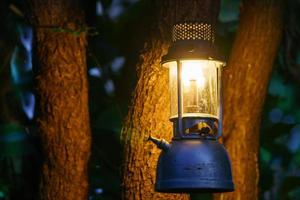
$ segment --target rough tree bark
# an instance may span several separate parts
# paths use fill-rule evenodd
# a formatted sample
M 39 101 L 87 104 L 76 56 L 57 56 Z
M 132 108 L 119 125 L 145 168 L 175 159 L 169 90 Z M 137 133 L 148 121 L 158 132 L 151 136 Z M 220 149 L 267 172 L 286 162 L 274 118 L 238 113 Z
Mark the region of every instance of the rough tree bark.
M 224 118 L 223 122 L 224 142 L 229 152 L 232 161 L 233 173 L 235 185 L 235 192 L 225 194 L 215 195 L 215 200 L 253 200 L 258 199 L 259 189 L 258 191 L 259 173 L 258 161 L 259 159 L 259 146 L 260 120 L 269 79 L 277 52 L 278 47 L 281 40 L 282 30 L 282 2 L 279 0 L 246 0 L 242 6 L 240 22 L 236 37 L 228 64 L 223 73 L 224 81 Z
M 42 169 L 40 198 L 44 200 L 82 200 L 88 198 L 88 184 L 87 169 L 90 152 L 90 133 L 88 103 L 88 91 L 86 70 L 86 40 L 84 32 L 75 34 L 75 30 L 79 30 L 83 19 L 83 13 L 79 8 L 78 1 L 68 0 L 50 0 L 46 1 L 38 0 L 28 0 L 29 8 L 29 18 L 34 28 L 34 64 L 35 86 L 37 101 L 37 108 L 36 125 L 40 136 L 44 159 Z
M 214 1 L 206 0 L 192 0 L 188 1 L 182 0 L 156 0 L 155 4 L 158 15 L 142 51 L 140 56 L 140 60 L 137 65 L 138 75 L 138 79 L 131 106 L 123 127 L 122 134 L 122 139 L 124 147 L 123 186 L 122 198 L 126 200 L 142 200 L 173 199 L 182 200 L 190 198 L 185 194 L 179 195 L 158 193 L 154 192 L 155 174 L 157 161 L 160 150 L 147 140 L 150 134 L 153 136 L 170 140 L 172 136 L 172 125 L 169 121 L 169 110 L 168 75 L 167 69 L 163 69 L 160 65 L 161 57 L 167 53 L 167 49 L 170 44 L 171 28 L 174 22 L 181 21 L 194 21 L 198 20 L 211 21 L 211 13 L 219 9 L 219 0 Z

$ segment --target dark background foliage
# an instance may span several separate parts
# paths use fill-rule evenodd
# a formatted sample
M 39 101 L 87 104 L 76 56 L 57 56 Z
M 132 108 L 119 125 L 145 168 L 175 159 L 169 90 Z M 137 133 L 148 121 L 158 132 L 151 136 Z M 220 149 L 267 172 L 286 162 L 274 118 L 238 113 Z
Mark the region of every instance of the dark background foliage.
M 120 199 L 120 167 L 122 159 L 122 149 L 119 138 L 123 120 L 126 114 L 136 79 L 136 72 L 135 65 L 138 61 L 138 56 L 153 20 L 152 16 L 155 11 L 150 0 L 95 0 L 82 3 L 86 13 L 88 37 L 89 44 L 87 48 L 91 124 L 93 137 L 92 154 L 89 171 L 90 175 L 90 200 L 111 200 Z M 26 22 L 24 15 L 26 5 L 19 1 L 8 0 L 0 2 L 0 148 L 0 200 L 27 199 L 32 199 L 36 191 L 39 173 L 35 170 L 39 165 L 39 149 L 36 132 L 32 122 L 34 115 L 34 93 L 32 89 L 32 29 Z M 284 34 L 269 86 L 267 99 L 262 117 L 260 158 L 261 158 L 260 173 L 261 199 L 269 200 L 284 199 L 300 200 L 300 61 L 300 12 L 300 0 L 290 0 L 285 2 L 286 8 Z M 217 35 L 217 42 L 224 55 L 228 57 L 239 22 L 239 11 L 243 6 L 239 0 L 223 0 L 219 19 Z M 193 194 L 192 199 L 211 199 L 211 195 L 201 195 Z

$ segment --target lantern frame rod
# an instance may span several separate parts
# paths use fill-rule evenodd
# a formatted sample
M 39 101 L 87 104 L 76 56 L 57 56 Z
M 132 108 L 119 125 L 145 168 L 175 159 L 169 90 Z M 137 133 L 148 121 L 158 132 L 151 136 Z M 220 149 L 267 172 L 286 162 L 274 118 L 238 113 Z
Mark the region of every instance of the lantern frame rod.
M 223 65 L 217 68 L 218 78 L 217 76 L 218 86 L 218 98 L 219 109 L 218 107 L 219 114 L 218 112 L 219 117 L 218 122 L 218 129 L 216 137 L 216 139 L 220 139 L 218 138 L 222 137 L 223 120 L 223 100 L 222 83 L 222 67 L 226 66 L 224 62 Z
M 181 138 L 183 137 L 183 119 L 182 121 L 183 113 L 183 108 L 182 104 L 183 100 L 182 89 L 182 75 L 181 77 L 182 69 L 182 62 L 181 64 L 180 60 L 176 60 L 177 68 L 177 90 L 178 96 L 177 94 L 178 102 L 178 131 Z

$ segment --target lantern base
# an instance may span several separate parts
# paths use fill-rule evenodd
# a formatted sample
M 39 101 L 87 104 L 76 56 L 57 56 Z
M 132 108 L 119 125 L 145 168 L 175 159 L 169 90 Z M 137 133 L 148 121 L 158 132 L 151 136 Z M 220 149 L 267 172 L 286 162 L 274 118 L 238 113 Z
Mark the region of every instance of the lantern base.
M 206 193 L 229 192 L 234 190 L 234 185 L 232 180 L 231 167 L 230 161 L 227 153 L 224 147 L 215 140 L 199 139 L 187 139 L 183 140 L 173 140 L 170 144 L 169 149 L 162 152 L 159 158 L 157 169 L 157 173 L 155 190 L 159 192 L 178 193 L 191 193 L 193 192 Z

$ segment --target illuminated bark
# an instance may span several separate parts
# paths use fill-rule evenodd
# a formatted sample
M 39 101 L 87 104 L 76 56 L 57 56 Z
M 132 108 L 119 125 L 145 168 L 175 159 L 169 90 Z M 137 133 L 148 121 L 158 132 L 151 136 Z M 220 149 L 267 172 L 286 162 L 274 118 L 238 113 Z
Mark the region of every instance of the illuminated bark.
M 70 0 L 50 1 L 29 0 L 30 9 L 29 18 L 34 28 L 34 64 L 35 86 L 37 101 L 37 111 L 36 124 L 38 132 L 41 138 L 41 143 L 43 151 L 43 162 L 40 189 L 40 198 L 44 200 L 79 200 L 88 199 L 88 179 L 87 168 L 90 152 L 90 132 L 88 106 L 88 95 L 86 65 L 86 51 L 85 53 L 86 42 L 85 33 L 76 32 L 75 30 L 79 30 L 83 20 L 83 15 L 78 6 L 78 2 Z
M 251 1 L 249 0 L 244 2 L 241 11 L 241 15 L 239 27 L 228 64 L 223 73 L 224 81 L 224 118 L 223 122 L 224 142 L 229 152 L 232 161 L 233 173 L 235 185 L 235 192 L 225 194 L 215 195 L 215 200 L 253 200 L 258 199 L 259 189 L 258 190 L 259 174 L 259 169 L 258 165 L 259 155 L 259 143 L 260 121 L 268 84 L 274 61 L 281 38 L 282 32 L 282 6 L 280 0 L 259 0 Z
M 164 200 L 179 200 L 188 199 L 190 196 L 182 194 L 180 195 L 158 193 L 154 191 L 156 164 L 160 150 L 147 140 L 150 134 L 156 137 L 163 138 L 170 141 L 172 134 L 172 125 L 169 120 L 170 106 L 168 88 L 168 71 L 160 66 L 160 62 L 163 55 L 165 55 L 170 44 L 171 28 L 174 22 L 181 21 L 193 21 L 200 20 L 211 21 L 212 12 L 215 13 L 219 8 L 219 1 L 203 0 L 193 0 L 189 1 L 181 0 L 157 0 L 155 3 L 156 8 L 154 9 L 158 15 L 142 51 L 140 56 L 140 60 L 137 65 L 138 75 L 137 85 L 135 89 L 131 106 L 123 127 L 122 134 L 122 139 L 124 146 L 123 187 L 122 197 L 126 200 L 155 200 L 159 199 Z

